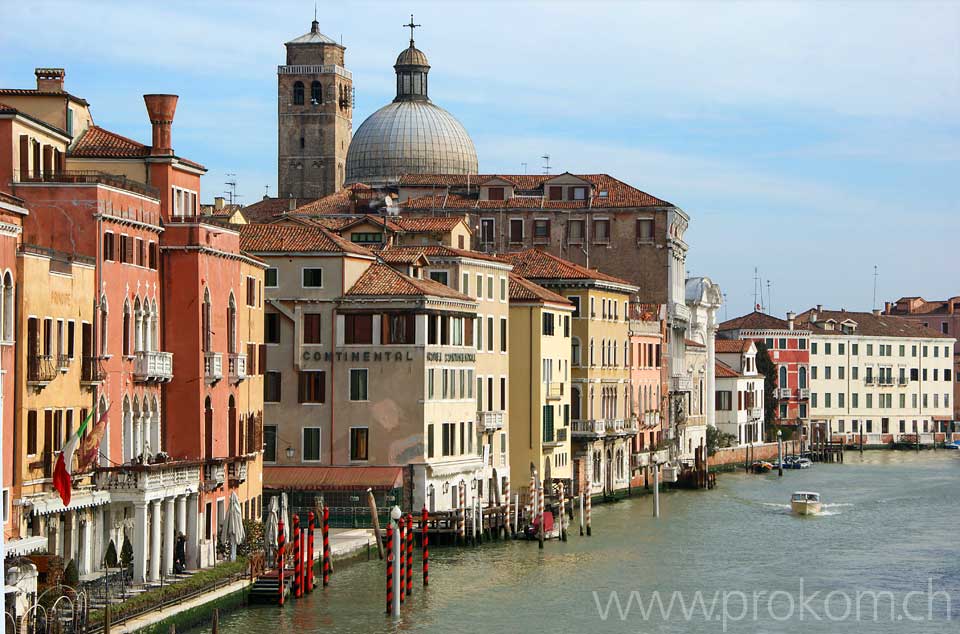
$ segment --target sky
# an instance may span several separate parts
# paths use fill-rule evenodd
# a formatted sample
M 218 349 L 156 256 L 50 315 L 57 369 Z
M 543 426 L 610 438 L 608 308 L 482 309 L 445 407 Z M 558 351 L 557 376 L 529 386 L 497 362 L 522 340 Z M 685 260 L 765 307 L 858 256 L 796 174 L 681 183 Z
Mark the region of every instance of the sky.
M 354 128 L 394 96 L 393 60 L 409 39 L 403 24 L 415 13 L 417 43 L 431 62 L 431 98 L 462 121 L 476 144 L 482 173 L 540 173 L 548 153 L 552 172 L 607 173 L 683 208 L 690 216 L 688 274 L 711 277 L 727 295 L 722 319 L 752 310 L 757 268 L 768 311 L 778 315 L 814 306 L 867 310 L 877 303 L 911 294 L 940 299 L 960 294 L 960 2 L 561 2 L 497 2 L 317 3 L 320 31 L 343 42 L 356 90 Z M 210 168 L 203 181 L 203 202 L 223 193 L 233 173 L 241 202 L 249 204 L 276 190 L 276 66 L 284 62 L 283 43 L 310 30 L 314 2 L 86 2 L 79 14 L 75 2 L 9 3 L 0 44 L 0 86 L 33 87 L 35 66 L 65 67 L 67 90 L 90 101 L 96 124 L 148 143 L 151 132 L 142 99 L 144 93 L 172 92 L 181 95 L 172 132 L 175 151 Z

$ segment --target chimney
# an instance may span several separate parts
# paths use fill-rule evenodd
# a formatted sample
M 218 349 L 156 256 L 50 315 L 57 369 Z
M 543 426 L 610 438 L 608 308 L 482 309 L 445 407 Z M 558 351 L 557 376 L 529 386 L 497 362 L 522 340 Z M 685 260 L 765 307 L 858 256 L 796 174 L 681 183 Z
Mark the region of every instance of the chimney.
M 293 197 L 290 197 L 288 203 L 288 211 L 292 212 L 296 210 L 297 206 L 297 199 Z
M 881 310 L 879 309 L 873 309 L 872 311 L 873 315 L 879 317 L 881 314 Z
M 152 140 L 151 155 L 173 155 L 171 129 L 178 99 L 178 95 L 160 94 L 149 94 L 143 96 L 152 126 Z
M 214 210 L 219 211 L 223 209 L 225 205 L 225 200 L 223 196 L 218 196 L 214 198 Z
M 891 314 L 893 303 L 889 301 L 885 301 L 885 308 L 884 312 L 887 314 Z
M 45 92 L 63 92 L 65 72 L 63 68 L 36 68 L 35 72 L 37 83 L 37 90 Z
M 818 319 L 819 314 L 819 310 L 813 310 L 810 312 L 809 321 L 811 323 L 816 323 Z
M 821 304 L 817 304 L 816 309 L 816 310 L 818 313 L 823 312 L 823 305 Z
M 789 330 L 794 330 L 795 324 L 795 318 L 796 316 L 794 312 L 788 310 L 787 315 L 788 326 Z

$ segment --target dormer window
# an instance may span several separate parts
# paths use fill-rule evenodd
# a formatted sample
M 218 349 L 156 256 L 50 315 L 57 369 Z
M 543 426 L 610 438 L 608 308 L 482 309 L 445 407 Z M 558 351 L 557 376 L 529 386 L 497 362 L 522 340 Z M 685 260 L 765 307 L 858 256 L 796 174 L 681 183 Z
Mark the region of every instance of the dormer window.
M 560 186 L 549 186 L 548 189 L 548 199 L 551 201 L 561 201 L 563 198 L 562 194 L 564 189 Z
M 500 201 L 504 200 L 504 187 L 489 187 L 487 195 L 488 200 Z
M 572 188 L 572 194 L 573 200 L 586 200 L 586 187 L 578 186 Z

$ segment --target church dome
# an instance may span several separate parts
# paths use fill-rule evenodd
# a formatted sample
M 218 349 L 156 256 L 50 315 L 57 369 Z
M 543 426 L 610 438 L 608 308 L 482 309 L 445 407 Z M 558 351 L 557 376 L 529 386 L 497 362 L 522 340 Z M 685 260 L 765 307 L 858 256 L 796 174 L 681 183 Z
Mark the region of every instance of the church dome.
M 375 187 L 395 183 L 405 174 L 474 174 L 478 172 L 478 161 L 474 144 L 462 124 L 451 114 L 431 101 L 428 96 L 428 75 L 430 67 L 426 55 L 415 47 L 412 38 L 409 47 L 400 53 L 394 66 L 397 78 L 397 92 L 394 101 L 373 113 L 358 128 L 349 145 L 346 161 L 345 184 L 362 182 Z

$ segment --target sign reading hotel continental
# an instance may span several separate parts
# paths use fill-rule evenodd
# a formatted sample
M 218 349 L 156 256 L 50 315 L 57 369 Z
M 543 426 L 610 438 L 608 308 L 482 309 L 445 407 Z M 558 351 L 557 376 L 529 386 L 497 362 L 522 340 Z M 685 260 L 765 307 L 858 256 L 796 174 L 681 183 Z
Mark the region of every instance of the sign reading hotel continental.
M 427 361 L 440 362 L 459 362 L 472 363 L 476 361 L 476 357 L 474 353 L 450 353 L 428 352 L 427 355 Z

